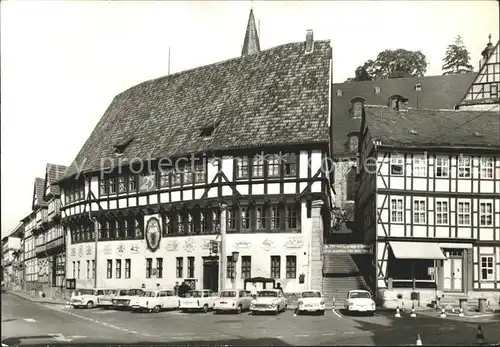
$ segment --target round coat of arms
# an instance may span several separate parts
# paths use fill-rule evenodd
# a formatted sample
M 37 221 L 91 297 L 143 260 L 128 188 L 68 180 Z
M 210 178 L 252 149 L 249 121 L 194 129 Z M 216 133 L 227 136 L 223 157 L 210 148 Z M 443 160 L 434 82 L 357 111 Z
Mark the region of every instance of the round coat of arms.
M 146 228 L 145 236 L 146 240 L 147 247 L 151 252 L 155 252 L 159 247 L 160 245 L 161 233 L 160 224 L 158 219 L 153 217 L 149 219 Z

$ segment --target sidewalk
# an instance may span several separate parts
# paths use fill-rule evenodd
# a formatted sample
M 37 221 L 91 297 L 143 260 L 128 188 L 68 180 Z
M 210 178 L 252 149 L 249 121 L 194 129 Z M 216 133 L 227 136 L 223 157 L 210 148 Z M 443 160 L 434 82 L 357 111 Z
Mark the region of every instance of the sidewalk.
M 51 304 L 66 305 L 67 301 L 66 300 L 49 298 L 47 297 L 43 298 L 39 297 L 35 297 L 23 291 L 5 291 L 5 293 L 11 294 L 26 300 L 33 302 Z

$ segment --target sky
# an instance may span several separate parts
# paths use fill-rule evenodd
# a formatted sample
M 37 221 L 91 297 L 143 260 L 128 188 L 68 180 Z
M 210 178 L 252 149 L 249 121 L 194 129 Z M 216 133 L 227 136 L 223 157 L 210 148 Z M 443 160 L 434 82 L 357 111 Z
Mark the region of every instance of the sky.
M 152 2 L 80 1 L 1 1 L 1 8 L 1 201 L 2 237 L 10 234 L 22 218 L 30 214 L 35 176 L 44 178 L 46 163 L 70 165 L 115 95 L 141 82 L 168 74 L 170 49 L 170 72 L 174 73 L 240 56 L 249 13 L 252 6 L 258 23 L 262 50 L 286 43 L 304 41 L 307 29 L 313 29 L 315 40 L 330 39 L 333 48 L 334 82 L 342 82 L 353 76 L 355 68 L 385 49 L 421 50 L 428 58 L 427 75 L 439 75 L 447 46 L 460 34 L 471 55 L 471 63 L 477 71 L 478 62 L 491 32 L 493 44 L 499 39 L 499 4 L 495 1 L 317 1 L 222 1 L 218 2 L 172 1 Z

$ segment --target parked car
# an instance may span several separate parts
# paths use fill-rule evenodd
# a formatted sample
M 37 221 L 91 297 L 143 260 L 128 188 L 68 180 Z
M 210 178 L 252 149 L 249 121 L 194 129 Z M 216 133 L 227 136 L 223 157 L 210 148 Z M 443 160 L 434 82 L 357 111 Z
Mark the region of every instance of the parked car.
M 273 312 L 277 315 L 282 311 L 286 310 L 287 305 L 286 300 L 282 291 L 278 289 L 269 289 L 258 291 L 256 300 L 251 305 L 250 309 L 253 315 L 263 312 Z
M 351 290 L 347 295 L 347 299 L 345 305 L 345 309 L 347 313 L 352 312 L 365 312 L 373 315 L 375 311 L 375 303 L 372 298 L 371 293 L 365 290 Z
M 70 299 L 70 305 L 74 308 L 81 308 L 85 307 L 90 309 L 96 307 L 98 299 L 104 295 L 104 289 L 77 289 L 75 291 Z
M 163 309 L 174 309 L 178 308 L 179 304 L 179 298 L 175 296 L 173 290 L 159 289 L 154 290 L 145 290 L 142 295 L 134 299 L 131 305 L 133 311 L 146 311 L 158 313 Z
M 141 289 L 123 289 L 119 291 L 118 295 L 113 298 L 112 302 L 115 309 L 126 309 L 131 307 L 130 303 L 138 297 L 141 296 L 144 291 Z
M 249 310 L 252 298 L 245 290 L 237 289 L 232 289 L 230 290 L 225 290 L 221 291 L 219 297 L 215 300 L 214 311 L 217 314 L 221 312 L 235 312 L 240 313 L 244 310 Z
M 184 312 L 189 311 L 198 311 L 200 310 L 206 313 L 215 306 L 215 301 L 217 298 L 214 293 L 210 290 L 191 290 L 186 293 L 184 298 L 180 298 L 179 308 Z
M 120 290 L 118 289 L 107 289 L 105 290 L 104 291 L 104 295 L 98 297 L 97 300 L 97 306 L 106 308 L 110 308 L 113 304 L 112 299 L 118 294 Z
M 305 291 L 301 293 L 298 303 L 297 309 L 297 313 L 311 312 L 315 312 L 319 313 L 324 316 L 325 312 L 325 302 L 323 296 L 321 292 L 316 290 L 311 290 L 309 291 Z

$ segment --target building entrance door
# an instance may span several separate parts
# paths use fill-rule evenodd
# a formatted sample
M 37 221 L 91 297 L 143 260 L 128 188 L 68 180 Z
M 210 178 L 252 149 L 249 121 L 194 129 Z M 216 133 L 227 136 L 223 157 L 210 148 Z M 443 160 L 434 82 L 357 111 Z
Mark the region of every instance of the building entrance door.
M 219 266 L 218 257 L 203 257 L 203 289 L 209 289 L 214 292 L 218 292 L 219 276 Z
M 444 274 L 444 278 L 443 289 L 446 291 L 459 292 L 463 292 L 463 250 L 451 250 L 445 251 L 445 255 L 446 255 L 448 259 L 444 260 L 444 264 L 443 268 Z

